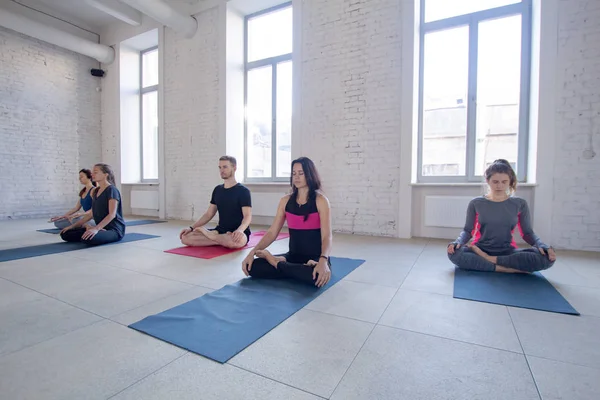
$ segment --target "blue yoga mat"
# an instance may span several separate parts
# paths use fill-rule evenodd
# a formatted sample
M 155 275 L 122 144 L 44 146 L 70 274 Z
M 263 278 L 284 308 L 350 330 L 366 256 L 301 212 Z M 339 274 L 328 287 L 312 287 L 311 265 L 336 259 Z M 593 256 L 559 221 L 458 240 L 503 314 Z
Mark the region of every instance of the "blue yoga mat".
M 545 277 L 538 272 L 531 274 L 483 272 L 463 270 L 457 268 L 455 272 L 453 297 L 463 299 L 551 312 L 578 315 L 579 314 Z
M 0 250 L 0 262 L 15 260 L 65 252 L 87 248 L 91 246 L 81 242 L 60 242 L 58 243 L 53 243 L 33 246 L 9 249 L 4 250 Z M 116 244 L 136 241 L 159 237 L 161 236 L 150 235 L 138 233 L 127 233 L 121 241 L 110 243 L 101 246 L 107 246 Z
M 148 224 L 163 223 L 168 221 L 160 220 L 133 220 L 131 221 L 126 221 L 126 226 L 146 225 Z M 51 229 L 41 229 L 36 231 L 38 232 L 55 234 L 59 234 L 62 230 L 57 228 L 53 228 Z
M 150 316 L 129 326 L 129 327 L 169 343 L 219 362 L 224 363 L 291 316 L 362 264 L 365 260 L 331 257 L 332 275 L 327 285 L 320 289 L 310 284 L 289 280 L 281 280 L 246 278 L 213 292 L 155 315 Z

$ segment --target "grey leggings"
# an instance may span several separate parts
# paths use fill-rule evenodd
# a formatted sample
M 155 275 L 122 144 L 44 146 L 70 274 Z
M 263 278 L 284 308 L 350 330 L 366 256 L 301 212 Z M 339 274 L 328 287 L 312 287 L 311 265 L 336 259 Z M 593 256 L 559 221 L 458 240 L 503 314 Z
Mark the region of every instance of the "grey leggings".
M 74 224 L 79 221 L 84 217 L 82 216 L 78 216 L 69 221 L 69 219 L 62 219 L 54 222 L 55 227 L 62 230 L 63 229 Z M 91 220 L 86 223 L 86 224 L 91 226 L 95 226 L 95 222 L 92 218 Z
M 553 266 L 554 262 L 549 260 L 548 252 L 543 256 L 537 248 L 509 249 L 504 252 L 490 255 L 498 257 L 496 265 L 479 256 L 469 248 L 464 245 L 455 250 L 454 254 L 448 254 L 450 261 L 461 269 L 494 272 L 497 265 L 527 272 L 533 272 L 547 269 Z

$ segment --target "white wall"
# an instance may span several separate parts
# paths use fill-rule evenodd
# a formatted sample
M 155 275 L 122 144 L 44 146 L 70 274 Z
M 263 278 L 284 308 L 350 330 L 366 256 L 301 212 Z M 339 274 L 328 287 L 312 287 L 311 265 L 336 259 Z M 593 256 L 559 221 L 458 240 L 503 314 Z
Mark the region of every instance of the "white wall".
M 218 167 L 218 157 L 226 152 L 219 140 L 219 108 L 220 102 L 219 79 L 219 8 L 213 8 L 197 15 L 198 31 L 192 39 L 185 39 L 169 29 L 165 31 L 165 79 L 164 83 L 165 125 L 165 159 L 167 198 L 167 216 L 171 218 L 192 219 L 199 218 L 208 206 L 213 187 L 219 182 Z
M 225 116 L 226 144 L 226 151 L 227 155 L 234 156 L 237 161 L 237 175 L 241 180 L 244 176 L 244 136 L 245 120 L 244 107 L 245 107 L 243 94 L 245 70 L 244 69 L 244 17 L 236 10 L 228 5 L 226 12 L 226 53 L 225 57 L 226 67 L 226 94 L 224 99 L 226 106 Z
M 98 68 L 98 63 L 92 59 L 0 27 L 0 193 L 0 218 L 40 217 L 67 211 L 77 200 L 77 194 L 81 186 L 78 181 L 78 171 L 82 168 L 91 168 L 94 163 L 100 161 L 100 93 L 95 90 L 100 84 L 100 79 L 90 75 L 90 68 Z
M 557 110 L 555 118 L 556 133 L 553 176 L 555 184 L 553 199 L 553 243 L 560 247 L 600 251 L 600 2 L 593 0 L 562 0 L 559 4 L 558 54 L 556 67 L 557 91 L 556 104 Z M 584 150 L 588 148 L 590 136 L 593 132 L 596 156 L 591 159 L 584 158 Z
M 302 3 L 301 94 L 301 132 L 302 154 L 311 157 L 316 163 L 332 206 L 333 228 L 339 231 L 354 233 L 397 236 L 399 200 L 401 85 L 401 2 L 394 0 L 367 0 L 352 2 L 340 0 L 307 0 Z

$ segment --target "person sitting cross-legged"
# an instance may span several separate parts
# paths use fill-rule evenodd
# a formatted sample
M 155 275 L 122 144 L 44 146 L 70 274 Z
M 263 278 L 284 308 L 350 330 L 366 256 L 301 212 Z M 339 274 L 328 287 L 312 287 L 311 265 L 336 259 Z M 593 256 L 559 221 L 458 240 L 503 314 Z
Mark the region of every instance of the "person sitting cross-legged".
M 553 266 L 556 260 L 556 255 L 553 248 L 547 245 L 534 233 L 528 204 L 524 199 L 514 196 L 517 184 L 517 176 L 508 161 L 500 159 L 493 162 L 484 172 L 489 189 L 488 195 L 473 198 L 468 205 L 466 223 L 458 238 L 447 246 L 449 260 L 460 269 L 481 271 L 511 273 L 530 273 L 547 269 Z M 531 247 L 519 249 L 513 238 L 513 230 L 518 227 L 522 237 Z
M 237 164 L 235 158 L 230 156 L 222 156 L 219 160 L 220 177 L 225 181 L 214 188 L 208 209 L 193 225 L 180 231 L 180 239 L 183 244 L 189 246 L 213 246 L 218 245 L 228 248 L 242 248 L 247 244 L 251 233 L 249 226 L 252 218 L 251 194 L 248 188 L 236 181 L 235 174 Z M 204 226 L 219 212 L 219 221 L 216 228 L 208 229 Z
M 319 176 L 313 161 L 306 157 L 302 157 L 292 162 L 292 175 L 290 179 L 292 193 L 283 197 L 280 201 L 275 219 L 265 235 L 252 251 L 247 255 L 242 264 L 242 269 L 245 275 L 258 279 L 291 279 L 322 287 L 328 283 L 331 277 L 331 265 L 329 256 L 332 244 L 331 215 L 329 201 L 321 190 L 321 184 Z M 266 248 L 275 241 L 283 226 L 287 222 L 290 236 L 289 243 L 289 251 L 284 254 L 272 254 Z

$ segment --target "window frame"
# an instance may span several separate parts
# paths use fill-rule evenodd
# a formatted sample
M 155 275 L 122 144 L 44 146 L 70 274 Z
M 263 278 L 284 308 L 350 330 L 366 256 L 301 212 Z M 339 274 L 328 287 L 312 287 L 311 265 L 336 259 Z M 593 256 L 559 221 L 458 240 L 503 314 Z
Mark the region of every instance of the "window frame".
M 519 125 L 517 135 L 517 143 L 518 149 L 516 174 L 519 182 L 527 182 L 527 164 L 528 160 L 531 64 L 532 10 L 532 0 L 522 0 L 516 3 L 433 21 L 425 22 L 425 4 L 427 0 L 420 0 L 419 33 L 418 130 L 417 141 L 417 182 L 422 183 L 451 183 L 482 182 L 483 176 L 475 174 L 476 144 L 477 86 L 478 28 L 480 22 L 518 15 L 521 15 L 521 62 L 519 112 Z M 425 35 L 431 32 L 440 31 L 468 25 L 469 31 L 467 116 L 465 175 L 453 176 L 423 176 L 423 128 L 424 44 Z
M 292 45 L 292 52 L 281 55 L 266 58 L 248 62 L 248 48 L 249 42 L 248 27 L 248 23 L 250 19 L 279 10 L 287 8 L 292 8 L 292 0 L 284 3 L 273 6 L 245 16 L 244 19 L 244 122 L 244 182 L 254 183 L 257 182 L 289 182 L 290 177 L 277 177 L 277 64 L 284 62 L 291 62 L 293 71 L 293 42 Z M 271 133 L 272 137 L 271 144 L 271 177 L 248 177 L 248 118 L 247 114 L 248 98 L 248 74 L 251 70 L 271 65 L 272 90 L 271 97 L 272 104 L 271 111 Z
M 140 152 L 140 183 L 156 183 L 159 181 L 158 177 L 155 179 L 148 179 L 144 178 L 144 137 L 143 130 L 144 128 L 143 123 L 144 119 L 143 100 L 144 95 L 151 92 L 156 92 L 158 97 L 158 89 L 160 82 L 155 85 L 143 87 L 143 56 L 148 53 L 159 50 L 157 45 L 143 50 L 139 54 L 139 114 L 140 118 L 139 122 L 140 146 L 139 150 Z M 160 134 L 159 130 L 156 134 Z M 158 165 L 158 159 L 156 161 Z

